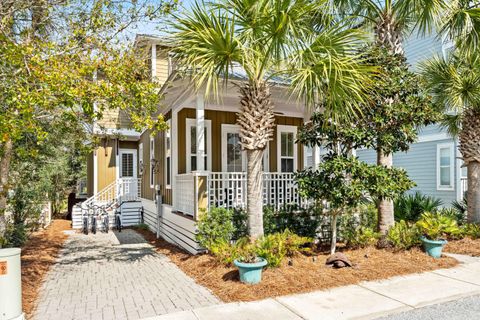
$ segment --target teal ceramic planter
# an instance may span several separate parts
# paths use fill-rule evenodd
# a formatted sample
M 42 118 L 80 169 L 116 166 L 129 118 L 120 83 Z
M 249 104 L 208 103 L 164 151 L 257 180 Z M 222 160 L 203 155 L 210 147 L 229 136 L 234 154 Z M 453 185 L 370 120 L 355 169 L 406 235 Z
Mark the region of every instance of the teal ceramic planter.
M 423 244 L 426 253 L 430 256 L 434 258 L 440 258 L 442 253 L 443 247 L 446 245 L 447 241 L 445 240 L 430 240 L 422 236 L 421 240 Z
M 239 270 L 240 280 L 241 282 L 249 284 L 256 284 L 260 282 L 263 268 L 267 265 L 267 261 L 263 258 L 259 258 L 259 261 L 255 263 L 244 263 L 237 260 L 234 261 L 235 266 L 237 266 Z

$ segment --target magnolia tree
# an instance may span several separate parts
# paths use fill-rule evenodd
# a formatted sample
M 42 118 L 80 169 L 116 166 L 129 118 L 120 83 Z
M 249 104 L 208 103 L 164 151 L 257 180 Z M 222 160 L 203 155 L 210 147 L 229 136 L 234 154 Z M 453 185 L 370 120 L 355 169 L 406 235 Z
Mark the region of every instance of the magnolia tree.
M 299 135 L 299 141 L 303 144 L 325 148 L 328 152 L 323 156 L 322 161 L 318 168 L 309 168 L 296 173 L 295 177 L 302 197 L 313 199 L 317 202 L 326 201 L 327 205 L 326 211 L 331 217 L 331 253 L 335 253 L 337 232 L 337 217 L 341 214 L 357 208 L 360 203 L 368 199 L 393 199 L 413 187 L 414 183 L 409 179 L 405 171 L 401 169 L 368 164 L 360 161 L 350 153 L 353 149 L 364 146 L 369 140 L 372 133 L 355 123 L 345 123 L 341 125 L 333 122 L 320 113 L 316 113 L 312 117 L 311 121 L 302 129 Z

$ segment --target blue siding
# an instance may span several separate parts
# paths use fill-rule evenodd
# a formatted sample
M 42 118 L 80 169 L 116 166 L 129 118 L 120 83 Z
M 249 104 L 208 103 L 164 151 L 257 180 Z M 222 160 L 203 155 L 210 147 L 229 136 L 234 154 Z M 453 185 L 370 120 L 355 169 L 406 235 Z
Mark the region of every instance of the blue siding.
M 419 136 L 423 136 L 427 135 L 438 134 L 446 132 L 439 124 L 434 124 L 421 128 L 419 131 Z
M 404 46 L 405 54 L 407 58 L 408 63 L 415 69 L 418 63 L 427 59 L 431 57 L 436 54 L 442 54 L 442 45 L 441 40 L 437 39 L 436 35 L 427 35 L 423 37 L 416 34 L 412 34 L 405 42 Z
M 359 159 L 360 160 L 370 164 L 376 164 L 377 159 L 375 150 L 369 149 L 362 149 L 356 151 L 356 154 Z

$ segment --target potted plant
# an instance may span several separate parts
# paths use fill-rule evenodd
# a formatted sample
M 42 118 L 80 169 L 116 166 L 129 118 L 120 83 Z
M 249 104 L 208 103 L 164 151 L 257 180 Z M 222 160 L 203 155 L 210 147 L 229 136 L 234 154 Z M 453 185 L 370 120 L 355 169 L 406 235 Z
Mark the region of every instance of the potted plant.
M 435 258 L 440 258 L 442 253 L 443 247 L 447 244 L 446 236 L 459 232 L 458 226 L 455 220 L 448 216 L 426 212 L 422 215 L 421 219 L 416 223 L 423 235 L 421 238 L 424 248 L 427 254 Z
M 256 252 L 256 245 L 248 243 L 248 244 L 242 245 L 237 259 L 234 260 L 234 265 L 238 268 L 240 277 L 240 281 L 247 284 L 258 284 L 261 280 L 262 272 L 263 268 L 267 265 L 267 260 L 258 256 Z

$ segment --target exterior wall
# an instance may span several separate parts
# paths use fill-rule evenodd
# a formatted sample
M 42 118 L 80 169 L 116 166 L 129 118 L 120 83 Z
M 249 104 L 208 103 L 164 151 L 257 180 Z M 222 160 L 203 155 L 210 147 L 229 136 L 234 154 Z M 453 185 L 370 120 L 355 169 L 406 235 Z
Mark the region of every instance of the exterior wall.
M 127 114 L 124 110 L 116 109 L 112 110 L 108 109 L 103 111 L 103 116 L 97 123 L 101 128 L 114 129 L 127 128 L 131 127 L 131 122 Z
M 454 143 L 454 150 L 458 148 L 454 139 L 444 139 L 442 140 L 429 141 L 412 144 L 409 151 L 405 153 L 395 153 L 393 157 L 393 164 L 395 167 L 404 168 L 407 172 L 409 176 L 417 185 L 408 192 L 412 193 L 418 191 L 426 195 L 433 196 L 442 200 L 444 206 L 450 206 L 453 201 L 457 199 L 458 189 L 460 186 L 458 182 L 460 173 L 457 160 L 454 161 L 454 190 L 449 191 L 441 190 L 437 190 L 437 144 Z M 357 155 L 359 159 L 368 163 L 376 163 L 376 154 L 374 150 L 362 149 L 364 150 L 357 150 Z M 439 126 L 432 126 L 427 129 L 433 133 L 439 129 Z
M 169 75 L 169 62 L 167 50 L 166 52 L 164 48 L 157 46 L 156 68 L 156 76 L 158 80 L 159 83 L 163 85 L 166 81 Z
M 416 34 L 414 34 L 405 41 L 404 50 L 405 48 L 405 54 L 409 63 L 415 68 L 419 62 L 423 61 L 431 57 L 435 54 L 442 54 L 442 44 L 435 34 L 423 37 Z
M 87 157 L 87 196 L 89 197 L 93 195 L 94 191 L 94 171 L 93 166 L 94 156 L 92 151 Z
M 99 147 L 95 150 L 97 159 L 97 192 L 101 191 L 104 188 L 116 180 L 116 163 L 115 146 L 116 142 L 115 139 L 103 139 Z
M 212 144 L 212 172 L 221 172 L 222 158 L 221 146 L 222 132 L 222 124 L 236 124 L 236 113 L 232 112 L 211 110 L 205 110 L 205 119 L 211 120 L 212 132 L 211 142 Z M 177 124 L 178 132 L 178 145 L 179 155 L 183 155 L 186 148 L 186 118 L 196 119 L 196 110 L 192 108 L 185 108 L 178 112 L 178 120 Z M 269 168 L 271 172 L 277 172 L 277 130 L 275 127 L 274 138 L 269 145 Z M 303 118 L 297 118 L 280 116 L 276 116 L 276 125 L 283 125 L 301 126 L 303 123 Z M 299 143 L 297 146 L 297 169 L 303 169 L 303 148 Z M 179 156 L 178 161 L 178 169 L 180 174 L 186 173 L 186 156 Z
M 159 169 L 154 178 L 155 184 L 160 186 L 164 204 L 172 204 L 172 190 L 165 187 L 165 141 L 164 132 L 159 132 L 154 136 L 155 154 L 154 158 L 159 162 Z M 142 133 L 140 140 L 137 144 L 143 143 L 143 164 L 144 162 L 143 174 L 139 176 L 142 180 L 141 186 L 142 190 L 141 194 L 143 198 L 150 200 L 155 200 L 155 189 L 150 187 L 150 150 L 149 146 L 151 134 L 151 130 L 147 130 Z M 170 115 L 168 113 L 165 117 L 166 121 L 169 119 Z

